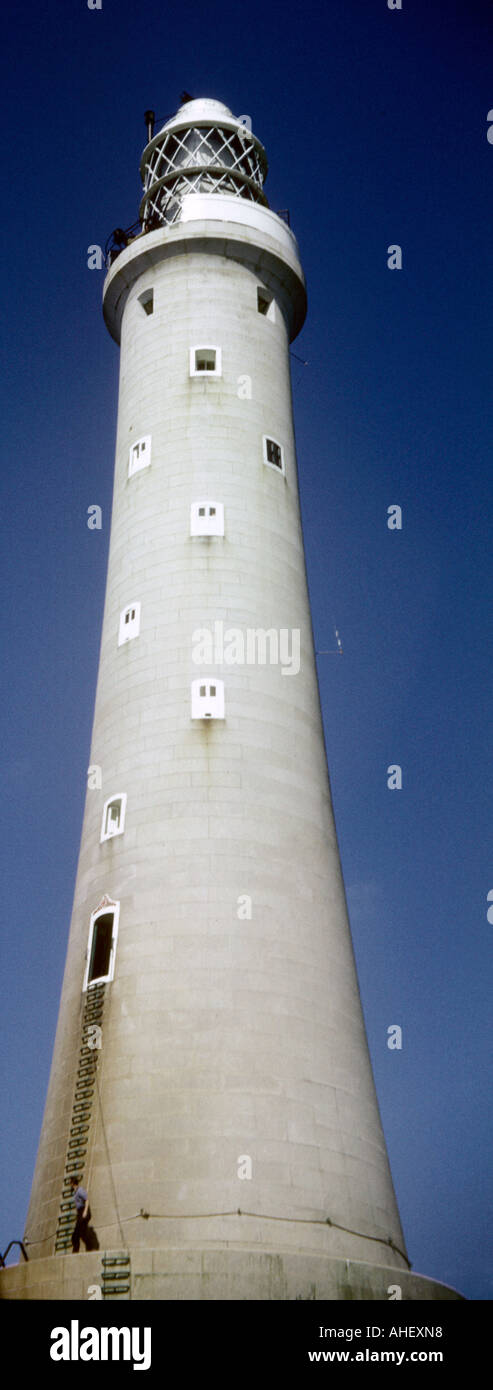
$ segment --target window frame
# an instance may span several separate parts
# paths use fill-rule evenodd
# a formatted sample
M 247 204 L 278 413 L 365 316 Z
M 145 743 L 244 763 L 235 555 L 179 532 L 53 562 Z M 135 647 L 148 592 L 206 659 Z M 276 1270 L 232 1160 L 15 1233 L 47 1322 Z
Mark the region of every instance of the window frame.
M 138 438 L 131 444 L 129 450 L 128 473 L 128 480 L 151 465 L 152 451 L 152 435 L 146 435 Z M 148 445 L 148 456 L 143 464 L 139 460 L 136 467 L 132 467 L 132 457 L 136 448 L 143 444 Z
M 150 316 L 154 313 L 154 287 L 151 286 L 147 289 L 137 296 L 138 302 L 142 310 L 148 318 Z
M 200 498 L 191 502 L 190 507 L 190 537 L 224 536 L 224 503 L 216 501 L 214 498 Z M 216 510 L 216 517 L 212 518 L 207 514 L 203 519 L 199 515 L 199 508 L 209 508 L 213 506 Z M 212 521 L 216 523 L 213 529 L 206 529 L 206 523 Z
M 114 977 L 117 944 L 119 925 L 120 903 L 107 899 L 91 914 L 82 993 L 84 993 L 95 984 L 110 983 Z M 89 981 L 89 974 L 93 951 L 94 932 L 99 918 L 113 913 L 112 938 L 109 961 L 109 968 L 107 974 L 103 976 L 97 976 Z
M 191 684 L 191 720 L 200 720 L 225 719 L 225 704 L 224 681 L 214 676 L 203 676 L 195 679 Z M 217 705 L 217 713 L 215 708 L 211 713 L 203 711 L 200 707 L 201 701 L 213 700 Z M 213 697 L 210 693 L 203 696 L 199 693 L 201 686 L 209 687 L 213 685 L 216 689 L 216 693 Z
M 105 801 L 103 808 L 100 837 L 100 844 L 109 841 L 124 833 L 125 826 L 127 795 L 126 793 L 115 793 Z M 108 810 L 111 805 L 119 800 L 121 804 L 119 829 L 105 832 L 105 822 Z
M 125 645 L 140 635 L 141 607 L 140 601 L 134 601 L 127 604 L 120 613 L 118 635 L 118 647 Z M 135 626 L 136 630 L 125 635 L 125 615 L 132 610 L 133 608 L 136 614 L 135 619 L 131 620 L 129 626 Z
M 257 284 L 257 311 L 261 316 L 265 318 L 270 322 L 276 322 L 276 317 L 275 311 L 276 303 L 274 294 L 261 284 Z M 266 301 L 267 306 L 265 310 L 260 308 L 259 302 L 261 297 Z
M 263 459 L 264 465 L 274 470 L 277 474 L 281 474 L 285 477 L 286 476 L 285 467 L 285 457 L 283 445 L 271 435 L 263 435 Z M 279 466 L 267 458 L 267 443 L 272 443 L 280 450 L 281 456 L 281 466 Z
M 190 347 L 189 354 L 189 373 L 191 378 L 209 378 L 222 376 L 222 348 L 216 344 L 207 344 L 199 343 Z M 197 368 L 196 363 L 196 353 L 215 353 L 215 365 L 214 369 L 204 368 Z

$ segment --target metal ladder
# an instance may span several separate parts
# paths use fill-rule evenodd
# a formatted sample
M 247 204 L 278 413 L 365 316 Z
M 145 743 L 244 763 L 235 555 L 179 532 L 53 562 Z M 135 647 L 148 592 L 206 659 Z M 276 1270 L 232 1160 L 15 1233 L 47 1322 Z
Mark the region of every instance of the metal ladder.
M 65 1253 L 70 1249 L 75 1216 L 70 1178 L 74 1174 L 81 1174 L 84 1168 L 91 1120 L 95 1078 L 98 1062 L 98 1049 L 88 1046 L 89 1029 L 95 1025 L 101 1026 L 105 997 L 105 983 L 90 986 L 87 991 L 82 1024 L 82 1035 L 67 1152 L 67 1158 L 55 1242 L 55 1253 L 61 1252 Z
M 131 1271 L 130 1254 L 124 1251 L 109 1254 L 104 1254 L 102 1258 L 102 1271 L 101 1282 L 103 1299 L 126 1295 L 130 1292 L 131 1284 Z

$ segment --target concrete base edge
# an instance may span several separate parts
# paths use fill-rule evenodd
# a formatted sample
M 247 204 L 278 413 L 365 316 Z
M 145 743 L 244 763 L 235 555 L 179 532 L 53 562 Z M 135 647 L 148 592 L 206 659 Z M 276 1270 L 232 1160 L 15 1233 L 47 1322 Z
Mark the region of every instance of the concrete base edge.
M 51 1257 L 30 1261 L 0 1271 L 0 1298 L 14 1300 L 90 1301 L 104 1297 L 105 1302 L 122 1303 L 129 1300 L 184 1301 L 287 1301 L 302 1300 L 325 1301 L 387 1301 L 400 1298 L 405 1301 L 462 1300 L 462 1295 L 452 1288 L 412 1272 L 354 1261 L 313 1255 L 244 1249 L 189 1249 L 132 1247 L 125 1252 L 130 1256 L 130 1290 L 120 1295 L 104 1293 L 103 1259 L 123 1254 L 122 1250 Z

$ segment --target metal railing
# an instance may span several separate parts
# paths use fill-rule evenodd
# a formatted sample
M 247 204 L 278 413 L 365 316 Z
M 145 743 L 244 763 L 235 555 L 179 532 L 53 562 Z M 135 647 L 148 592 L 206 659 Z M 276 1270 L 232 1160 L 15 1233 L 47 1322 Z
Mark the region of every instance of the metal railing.
M 11 1240 L 3 1255 L 0 1253 L 0 1268 L 6 1268 L 6 1259 L 10 1251 L 13 1246 L 19 1246 L 24 1259 L 27 1263 L 29 1258 L 24 1245 L 22 1241 L 18 1240 Z
M 105 263 L 108 270 L 117 258 L 133 241 L 149 232 L 162 228 L 165 224 L 157 217 L 150 217 L 148 221 L 141 225 L 140 220 L 125 229 L 119 228 L 113 230 L 107 238 L 104 249 Z M 276 210 L 275 215 L 281 219 L 290 228 L 290 214 L 289 209 Z

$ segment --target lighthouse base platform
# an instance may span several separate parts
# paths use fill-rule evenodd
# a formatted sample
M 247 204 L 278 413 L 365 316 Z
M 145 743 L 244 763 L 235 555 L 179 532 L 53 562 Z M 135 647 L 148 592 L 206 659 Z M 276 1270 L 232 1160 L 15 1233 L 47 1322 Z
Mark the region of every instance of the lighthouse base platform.
M 120 1303 L 127 1301 L 296 1301 L 386 1301 L 400 1298 L 405 1301 L 426 1301 L 463 1300 L 463 1296 L 453 1288 L 404 1269 L 309 1254 L 248 1249 L 150 1248 L 136 1246 L 125 1249 L 53 1256 L 32 1260 L 0 1270 L 0 1298 L 10 1300 L 36 1300 L 89 1301 L 97 1299 Z M 113 1291 L 111 1269 L 122 1270 L 122 1256 L 129 1256 L 121 1294 Z

